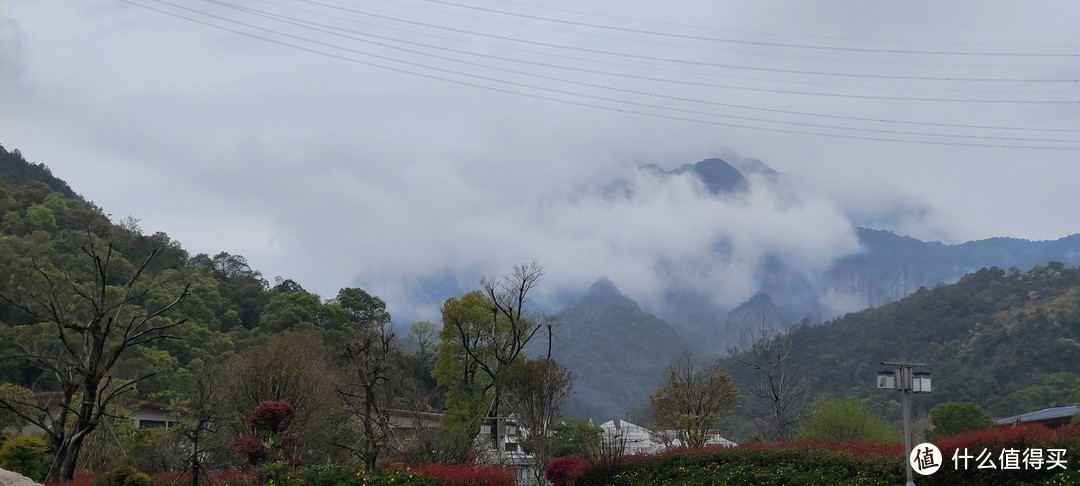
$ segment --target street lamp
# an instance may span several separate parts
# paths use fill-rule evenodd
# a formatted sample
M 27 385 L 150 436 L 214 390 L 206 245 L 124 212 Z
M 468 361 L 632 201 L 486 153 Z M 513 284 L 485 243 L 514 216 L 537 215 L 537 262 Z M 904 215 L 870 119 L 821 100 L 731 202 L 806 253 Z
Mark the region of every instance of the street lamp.
M 877 389 L 892 389 L 903 393 L 902 399 L 904 434 L 904 461 L 906 465 L 907 486 L 914 486 L 912 478 L 912 467 L 909 458 L 912 446 L 911 441 L 910 416 L 911 404 L 911 393 L 929 393 L 931 389 L 931 373 L 923 370 L 912 371 L 916 368 L 923 368 L 927 365 L 920 363 L 902 361 L 882 361 L 882 365 L 896 369 L 877 372 Z

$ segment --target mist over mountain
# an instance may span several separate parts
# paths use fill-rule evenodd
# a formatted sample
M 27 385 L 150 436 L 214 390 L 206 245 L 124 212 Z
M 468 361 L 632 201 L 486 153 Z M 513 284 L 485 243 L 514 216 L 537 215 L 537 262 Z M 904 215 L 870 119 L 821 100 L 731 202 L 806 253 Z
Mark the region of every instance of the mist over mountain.
M 740 158 L 730 154 L 668 169 L 650 163 L 628 173 L 613 175 L 608 183 L 587 187 L 572 199 L 547 201 L 544 206 L 567 211 L 547 216 L 554 227 L 538 239 L 553 244 L 528 255 L 548 267 L 548 275 L 537 303 L 554 312 L 575 302 L 596 278 L 604 274 L 647 312 L 664 320 L 688 340 L 716 352 L 736 343 L 747 326 L 764 318 L 772 325 L 790 324 L 806 319 L 815 322 L 900 299 L 922 288 L 955 281 L 963 275 L 988 266 L 1027 268 L 1052 259 L 1070 265 L 1080 264 L 1080 234 L 1052 241 L 994 238 L 953 245 L 924 241 L 887 230 L 861 227 L 859 223 L 874 222 L 901 227 L 930 210 L 914 202 L 882 196 L 883 203 L 859 206 L 828 200 L 792 176 L 775 171 L 761 160 Z M 459 264 L 456 269 L 443 269 L 397 283 L 398 301 L 410 303 L 398 316 L 435 319 L 442 299 L 472 289 L 483 273 Z M 394 303 L 394 293 L 379 292 Z M 571 243 L 562 237 L 580 236 Z M 565 223 L 578 220 L 586 226 Z

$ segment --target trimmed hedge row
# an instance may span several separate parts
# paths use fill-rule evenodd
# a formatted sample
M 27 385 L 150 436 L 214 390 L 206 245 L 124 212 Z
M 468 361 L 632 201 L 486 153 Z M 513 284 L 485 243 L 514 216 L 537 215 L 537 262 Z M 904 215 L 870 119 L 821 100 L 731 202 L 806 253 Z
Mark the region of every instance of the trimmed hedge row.
M 703 484 L 751 485 L 776 484 L 889 485 L 904 482 L 904 472 L 897 447 L 897 454 L 887 456 L 869 451 L 857 454 L 844 450 L 830 450 L 811 443 L 795 443 L 782 445 L 754 445 L 729 448 L 674 451 L 655 456 L 627 457 L 610 483 L 616 485 Z M 609 484 L 602 468 L 587 468 L 575 481 L 576 486 L 599 486 Z
M 803 441 L 789 444 L 748 444 L 730 448 L 667 451 L 658 455 L 626 457 L 613 472 L 597 465 L 586 468 L 576 479 L 576 486 L 691 484 L 757 485 L 776 484 L 892 485 L 905 483 L 905 469 L 899 444 L 830 444 L 818 441 Z M 1046 485 L 1059 486 L 1080 484 L 1080 424 L 1052 430 L 1036 425 L 988 429 L 932 441 L 942 452 L 942 467 L 930 476 L 917 476 L 918 483 L 926 485 Z M 1023 452 L 1030 449 L 1042 450 L 1042 464 L 1038 469 L 1023 460 Z M 1063 451 L 1060 466 L 1051 467 L 1051 449 Z M 975 460 L 985 449 L 995 467 L 977 467 L 990 464 Z M 1012 469 L 1003 469 L 1001 459 L 1003 451 L 1014 460 Z M 964 454 L 972 456 L 965 469 L 963 462 Z M 952 457 L 959 451 L 955 464 Z
M 1052 430 L 1038 424 L 1012 427 L 999 427 L 940 439 L 932 442 L 941 450 L 943 464 L 937 472 L 921 479 L 920 484 L 933 485 L 1040 484 L 1080 484 L 1080 425 L 1071 425 Z M 1050 449 L 1064 450 L 1062 467 L 1050 466 Z M 1017 459 L 1016 469 L 1003 469 L 1002 459 L 1003 451 L 1011 451 L 1010 455 Z M 1024 462 L 1024 451 L 1031 449 L 1040 450 L 1039 469 L 1035 468 L 1036 461 Z M 972 456 L 964 467 L 964 455 Z

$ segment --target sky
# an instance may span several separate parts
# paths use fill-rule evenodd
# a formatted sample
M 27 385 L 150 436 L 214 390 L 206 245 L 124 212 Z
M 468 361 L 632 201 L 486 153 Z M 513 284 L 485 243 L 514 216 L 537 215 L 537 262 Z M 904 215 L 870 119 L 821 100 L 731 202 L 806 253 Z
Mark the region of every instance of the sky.
M 387 299 L 392 311 L 415 307 L 408 289 L 425 276 L 441 273 L 466 279 L 509 272 L 513 264 L 535 260 L 547 267 L 547 291 L 580 288 L 604 274 L 633 297 L 648 296 L 676 280 L 716 289 L 720 300 L 734 303 L 753 294 L 753 270 L 766 254 L 779 254 L 794 270 L 813 275 L 835 259 L 859 250 L 853 228 L 863 224 L 946 244 L 997 236 L 1050 240 L 1080 231 L 1073 216 L 1080 208 L 1080 31 L 1074 28 L 1080 5 L 1065 0 L 1044 2 L 824 0 L 811 2 L 431 0 L 79 0 L 0 0 L 0 143 L 52 168 L 53 172 L 117 219 L 132 215 L 147 232 L 165 231 L 192 252 L 242 254 L 267 277 L 285 276 L 328 298 L 343 286 L 360 285 Z M 717 155 L 728 160 L 759 159 L 784 175 L 778 183 L 755 178 L 751 190 L 739 196 L 713 197 L 687 176 L 656 180 L 637 169 L 646 163 L 671 168 Z M 718 244 L 730 250 L 724 259 L 709 258 Z M 621 179 L 629 197 L 609 190 Z

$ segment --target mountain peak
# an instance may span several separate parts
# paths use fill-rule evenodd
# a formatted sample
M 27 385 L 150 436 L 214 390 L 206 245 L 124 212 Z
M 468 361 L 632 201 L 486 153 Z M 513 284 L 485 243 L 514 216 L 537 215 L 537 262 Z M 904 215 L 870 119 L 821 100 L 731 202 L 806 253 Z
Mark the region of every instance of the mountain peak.
M 606 277 L 599 277 L 590 287 L 581 300 L 581 302 L 592 301 L 598 301 L 606 303 L 612 303 L 638 307 L 637 303 L 631 298 L 623 293 L 611 280 Z
M 677 174 L 689 172 L 694 174 L 704 183 L 711 193 L 734 192 L 745 188 L 749 183 L 740 171 L 723 159 L 717 158 L 708 158 L 693 164 L 686 164 L 670 173 Z
M 758 174 L 770 180 L 775 180 L 780 174 L 759 159 L 742 159 L 734 164 L 739 171 L 744 174 Z

